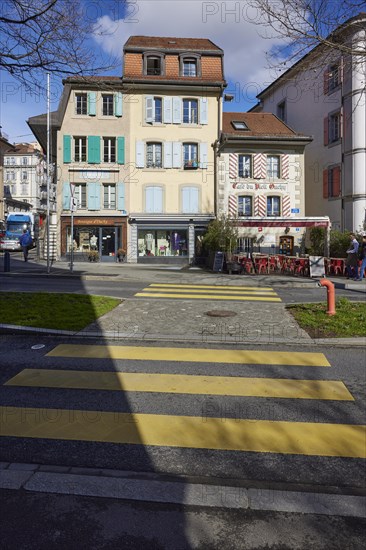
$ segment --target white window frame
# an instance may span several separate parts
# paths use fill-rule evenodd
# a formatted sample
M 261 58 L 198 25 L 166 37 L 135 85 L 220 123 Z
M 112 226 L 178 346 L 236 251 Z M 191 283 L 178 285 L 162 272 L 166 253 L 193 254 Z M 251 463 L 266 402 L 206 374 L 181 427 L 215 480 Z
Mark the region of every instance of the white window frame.
M 249 179 L 253 177 L 253 159 L 251 154 L 239 154 L 238 165 L 238 177 L 245 179 Z M 248 175 L 246 175 L 246 171 L 248 170 L 247 164 L 249 163 L 249 171 Z
M 199 163 L 199 159 L 198 155 L 199 153 L 198 148 L 198 144 L 193 142 L 185 142 L 187 143 L 183 143 L 183 166 L 185 169 L 190 168 L 198 168 Z M 197 163 L 195 167 L 193 163 Z M 188 155 L 185 155 L 187 151 Z
M 77 208 L 80 209 L 86 209 L 87 207 L 87 188 L 86 184 L 82 183 L 75 183 L 74 186 L 74 199 L 76 199 Z
M 272 195 L 274 196 L 267 196 L 266 199 L 266 216 L 269 217 L 280 217 L 281 215 L 281 196 L 277 195 Z M 277 201 L 278 199 L 278 210 L 274 208 L 274 206 Z M 270 207 L 269 209 L 269 201 L 271 202 Z
M 115 163 L 116 161 L 116 138 L 114 137 L 103 137 L 103 162 L 108 163 Z
M 161 142 L 147 142 L 146 145 L 146 165 L 145 163 L 146 168 L 163 168 L 163 148 Z M 151 154 L 151 159 L 149 158 Z M 158 160 L 160 156 L 160 161 Z
M 182 103 L 182 111 L 183 109 L 182 118 L 182 123 L 185 124 L 198 124 L 199 110 L 199 103 L 197 99 L 191 98 L 183 98 Z M 185 108 L 185 104 L 188 104 L 188 120 L 185 120 L 185 113 L 187 112 L 187 108 Z M 195 112 L 194 105 L 196 106 L 196 114 L 194 117 Z M 194 120 L 195 117 L 196 116 L 196 120 Z
M 237 212 L 238 216 L 252 216 L 253 212 L 253 196 L 251 195 L 239 195 L 237 199 Z M 248 214 L 246 211 L 246 204 L 245 204 L 247 199 L 249 199 L 250 205 L 250 211 Z
M 88 106 L 88 102 L 87 93 L 78 92 L 80 93 L 75 93 L 75 114 L 78 115 L 87 115 L 88 109 L 87 104 Z
M 116 208 L 116 184 L 114 183 L 103 183 L 103 207 L 104 209 L 115 210 Z
M 329 114 L 329 139 L 328 137 L 329 144 L 335 143 L 341 140 L 341 113 L 342 112 L 338 111 L 333 113 Z
M 77 162 L 86 162 L 87 158 L 87 137 L 85 136 L 75 136 L 73 137 L 74 143 L 74 161 Z
M 104 93 L 103 95 L 102 93 L 102 116 L 108 116 L 106 117 L 114 116 L 115 112 L 114 105 L 114 94 L 112 93 L 107 93 L 109 94 Z
M 281 170 L 280 172 L 281 166 L 281 160 L 280 155 L 267 155 L 267 161 L 266 172 L 267 178 L 274 179 L 278 179 L 280 178 Z

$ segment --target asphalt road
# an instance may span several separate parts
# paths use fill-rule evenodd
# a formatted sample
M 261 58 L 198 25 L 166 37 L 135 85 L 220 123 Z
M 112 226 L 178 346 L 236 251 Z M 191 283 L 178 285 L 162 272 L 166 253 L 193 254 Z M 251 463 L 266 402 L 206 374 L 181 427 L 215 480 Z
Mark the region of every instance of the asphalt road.
M 145 288 L 148 284 L 140 281 L 136 281 L 94 280 L 84 280 L 68 278 L 56 278 L 49 279 L 45 277 L 41 278 L 33 277 L 24 278 L 24 276 L 18 277 L 15 276 L 11 278 L 7 277 L 0 277 L 0 291 L 49 292 L 64 292 L 84 294 L 91 294 L 109 296 L 120 298 L 132 298 L 134 294 Z M 322 288 L 285 288 L 275 287 L 276 291 L 284 303 L 315 302 L 326 302 L 326 290 Z M 358 290 L 354 290 L 336 289 L 336 297 L 346 297 L 351 300 L 356 301 L 366 301 L 365 293 Z
M 364 425 L 366 395 L 364 370 L 365 354 L 364 349 L 326 348 L 302 349 L 300 344 L 296 351 L 323 353 L 330 366 L 256 364 L 250 362 L 243 364 L 213 362 L 183 361 L 178 351 L 176 360 L 164 360 L 164 350 L 158 360 L 116 359 L 67 356 L 62 353 L 58 356 L 45 355 L 61 344 L 78 344 L 77 348 L 109 344 L 100 340 L 68 340 L 41 335 L 4 336 L 0 336 L 0 407 L 11 424 L 15 408 L 25 411 L 21 422 L 31 421 L 42 411 L 52 429 L 53 417 L 47 410 L 68 411 L 71 417 L 76 410 L 84 410 L 89 420 L 88 430 L 93 435 L 99 413 L 113 412 L 117 424 L 125 413 L 152 414 L 164 419 L 170 415 L 196 417 L 200 424 L 212 418 L 220 418 L 223 426 L 230 421 L 250 420 L 254 426 L 262 420 L 294 422 L 299 426 L 299 442 L 301 438 L 301 426 L 312 423 Z M 366 521 L 360 518 L 266 511 L 214 508 L 34 492 L 23 489 L 12 491 L 2 489 L 0 493 L 3 505 L 0 532 L 3 548 L 22 548 L 31 550 L 56 549 L 167 549 L 290 550 L 363 548 Z M 30 463 L 123 470 L 142 473 L 149 472 L 158 477 L 208 483 L 211 479 L 217 486 L 272 488 L 281 491 L 329 492 L 351 495 L 364 494 L 364 460 L 355 458 L 264 452 L 234 451 L 138 444 L 120 444 L 103 442 L 60 439 L 56 438 L 2 436 L 1 441 L 0 462 Z M 13 386 L 4 384 L 25 369 L 34 369 L 71 372 L 173 374 L 230 377 L 234 376 L 319 381 L 342 381 L 355 401 L 231 396 L 225 395 L 111 391 L 104 389 L 73 389 L 65 387 Z M 275 352 L 287 351 L 285 347 L 272 345 L 260 349 Z M 142 342 L 124 341 L 121 345 L 142 348 Z M 220 350 L 240 350 L 240 346 L 220 344 Z M 211 345 L 187 346 L 181 348 L 192 347 L 195 354 Z M 140 432 L 138 421 L 131 429 Z M 31 349 L 41 343 L 43 348 Z

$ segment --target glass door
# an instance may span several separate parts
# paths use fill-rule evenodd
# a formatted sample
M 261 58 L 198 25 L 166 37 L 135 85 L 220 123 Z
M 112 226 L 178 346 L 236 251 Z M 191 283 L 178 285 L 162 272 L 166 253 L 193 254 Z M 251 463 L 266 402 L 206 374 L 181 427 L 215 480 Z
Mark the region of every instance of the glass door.
M 100 229 L 101 237 L 100 241 L 101 245 L 101 261 L 116 261 L 116 239 L 117 227 L 102 227 Z

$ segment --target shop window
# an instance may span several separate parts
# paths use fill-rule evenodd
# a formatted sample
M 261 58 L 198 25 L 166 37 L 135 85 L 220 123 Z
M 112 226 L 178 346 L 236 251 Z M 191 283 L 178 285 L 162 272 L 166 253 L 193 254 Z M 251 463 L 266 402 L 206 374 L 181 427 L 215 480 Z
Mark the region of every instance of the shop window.
M 252 155 L 239 155 L 238 168 L 238 174 L 240 178 L 252 178 Z
M 162 168 L 162 143 L 147 143 L 146 150 L 146 168 Z
M 280 216 L 280 197 L 278 196 L 269 196 L 271 197 L 267 197 L 267 216 L 270 217 L 276 217 Z
M 76 114 L 79 115 L 87 115 L 87 94 L 85 93 L 76 93 L 75 96 Z
M 116 162 L 116 138 L 114 137 L 104 137 L 103 140 L 103 161 L 107 163 L 112 163 Z
M 105 209 L 116 209 L 116 185 L 114 184 L 104 184 L 103 187 L 103 205 Z
M 188 256 L 187 231 L 182 229 L 170 230 L 143 229 L 138 231 L 138 255 L 142 257 L 169 256 Z
M 252 197 L 250 196 L 238 196 L 238 216 L 251 216 L 252 214 Z
M 184 165 L 184 169 L 197 169 L 198 167 L 198 145 L 194 143 L 185 143 L 183 145 Z
M 114 114 L 114 98 L 113 94 L 102 94 L 102 115 L 105 116 L 113 116 Z
M 198 101 L 194 99 L 183 99 L 183 123 L 190 124 L 198 124 Z
M 86 155 L 87 147 L 87 140 L 86 136 L 82 136 L 84 137 L 74 137 L 74 158 L 75 162 L 86 162 L 87 154 Z
M 267 155 L 267 177 L 273 179 L 280 178 L 280 156 L 278 155 Z

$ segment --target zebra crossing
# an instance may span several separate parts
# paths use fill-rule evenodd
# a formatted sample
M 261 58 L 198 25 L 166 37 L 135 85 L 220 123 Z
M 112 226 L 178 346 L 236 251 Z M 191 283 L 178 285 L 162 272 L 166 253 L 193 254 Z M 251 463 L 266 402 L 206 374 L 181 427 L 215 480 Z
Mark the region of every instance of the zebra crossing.
M 342 381 L 317 379 L 312 376 L 321 369 L 330 369 L 331 365 L 323 353 L 247 350 L 147 347 L 115 345 L 86 345 L 60 344 L 46 354 L 47 368 L 25 368 L 3 383 L 8 388 L 49 388 L 61 392 L 68 392 L 71 397 L 74 390 L 106 392 L 116 392 L 120 394 L 143 393 L 148 396 L 175 395 L 188 399 L 190 395 L 266 399 L 293 400 L 293 407 L 302 400 L 355 403 L 354 397 Z M 150 412 L 124 412 L 105 410 L 84 410 L 65 408 L 24 407 L 14 406 L 0 407 L 1 435 L 10 437 L 135 445 L 189 449 L 198 449 L 333 457 L 366 458 L 365 442 L 366 426 L 341 422 L 303 421 L 242 418 L 222 418 L 206 411 L 199 416 L 178 414 L 173 401 L 168 414 L 154 414 Z M 287 369 L 288 378 L 239 376 L 255 368 L 257 372 L 268 367 Z M 98 368 L 99 362 L 106 359 L 122 361 L 123 371 Z M 69 360 L 74 358 L 78 368 L 53 367 L 52 362 L 55 358 Z M 197 374 L 198 365 L 220 366 L 220 374 Z M 177 364 L 187 364 L 189 373 L 179 374 L 174 372 Z M 295 377 L 298 367 L 313 375 L 308 379 Z M 230 365 L 236 368 L 236 376 L 227 376 L 224 369 Z M 101 402 L 108 400 L 107 393 L 102 393 Z M 163 372 L 153 372 L 163 363 Z M 82 359 L 87 360 L 87 368 L 83 367 Z M 133 361 L 132 373 L 129 367 L 129 361 Z
M 135 294 L 134 297 L 143 298 L 150 298 L 206 300 L 243 301 L 278 302 L 282 301 L 276 292 L 270 287 L 237 286 L 223 285 L 179 284 L 169 283 L 153 283 Z

